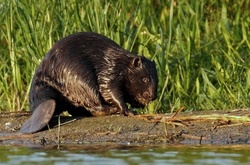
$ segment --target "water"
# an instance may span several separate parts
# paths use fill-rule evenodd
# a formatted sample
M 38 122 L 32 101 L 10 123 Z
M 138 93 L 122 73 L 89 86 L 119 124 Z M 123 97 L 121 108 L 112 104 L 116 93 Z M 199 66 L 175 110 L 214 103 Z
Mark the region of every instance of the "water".
M 61 147 L 58 151 L 57 146 L 50 148 L 44 148 L 9 146 L 0 146 L 0 165 L 69 165 L 94 164 L 92 165 L 105 164 L 133 165 L 142 164 L 167 165 L 176 164 L 174 165 L 182 164 L 182 165 L 186 164 L 219 165 L 241 165 L 250 163 L 250 146 L 226 146 L 222 147 L 218 146 L 156 146 L 137 146 L 123 145 L 119 146 L 87 145 L 80 145 L 76 146 Z

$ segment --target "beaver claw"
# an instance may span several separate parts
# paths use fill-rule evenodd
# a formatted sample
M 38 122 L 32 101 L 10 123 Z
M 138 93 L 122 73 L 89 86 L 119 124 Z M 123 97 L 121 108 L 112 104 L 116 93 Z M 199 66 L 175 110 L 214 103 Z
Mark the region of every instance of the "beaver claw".
M 127 109 L 126 111 L 123 111 L 123 115 L 126 116 L 130 116 L 130 117 L 135 115 L 136 113 L 131 110 Z

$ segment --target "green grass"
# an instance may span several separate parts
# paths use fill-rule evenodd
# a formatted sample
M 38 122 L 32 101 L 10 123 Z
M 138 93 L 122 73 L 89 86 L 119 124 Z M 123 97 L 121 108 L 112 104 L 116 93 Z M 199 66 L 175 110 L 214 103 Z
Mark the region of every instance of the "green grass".
M 56 41 L 72 33 L 82 31 L 92 31 L 104 34 L 112 39 L 125 48 L 129 50 L 155 60 L 157 66 L 159 81 L 158 99 L 147 107 L 146 112 L 149 113 L 174 111 L 182 106 L 188 111 L 197 110 L 222 109 L 245 108 L 250 106 L 250 18 L 249 1 L 245 0 L 222 1 L 212 0 L 189 1 L 183 0 L 146 0 L 142 2 L 134 0 L 127 1 L 103 0 L 82 1 L 78 0 L 61 1 L 57 0 L 46 1 L 24 0 L 0 0 L 0 78 L 0 111 L 11 111 L 28 110 L 28 92 L 31 79 L 35 69 L 43 57 Z

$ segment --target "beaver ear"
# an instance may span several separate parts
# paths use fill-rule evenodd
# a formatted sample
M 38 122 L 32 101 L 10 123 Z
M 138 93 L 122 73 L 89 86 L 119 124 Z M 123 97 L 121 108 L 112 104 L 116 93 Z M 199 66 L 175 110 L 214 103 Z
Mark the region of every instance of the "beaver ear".
M 133 58 L 131 62 L 132 66 L 137 67 L 141 67 L 142 66 L 142 62 L 140 57 L 136 57 L 134 58 Z

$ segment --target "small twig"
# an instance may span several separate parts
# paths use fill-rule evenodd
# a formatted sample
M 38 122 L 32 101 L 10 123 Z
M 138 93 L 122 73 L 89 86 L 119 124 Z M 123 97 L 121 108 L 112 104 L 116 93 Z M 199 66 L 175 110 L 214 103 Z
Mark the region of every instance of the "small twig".
M 199 144 L 200 146 L 202 141 L 203 135 L 200 136 Z
M 217 125 L 216 128 L 221 128 L 234 126 L 238 126 L 246 124 L 247 123 L 237 123 L 233 124 L 229 124 L 221 125 Z M 248 121 L 248 123 L 249 123 L 249 122 Z
M 60 147 L 60 124 L 61 126 L 60 121 L 60 114 L 58 117 L 58 137 L 57 135 L 58 143 L 57 148 L 59 151 Z
M 173 115 L 172 117 L 169 117 L 173 119 L 174 117 L 180 113 L 183 109 L 183 107 L 180 107 Z
M 76 119 L 72 119 L 72 120 L 65 122 L 61 124 L 60 125 L 61 126 L 68 124 L 72 122 L 76 121 Z M 59 125 L 56 125 L 55 127 L 59 127 Z
M 148 130 L 148 134 L 150 134 L 150 133 L 156 126 L 157 125 L 161 122 L 160 121 L 156 121 L 152 127 Z

